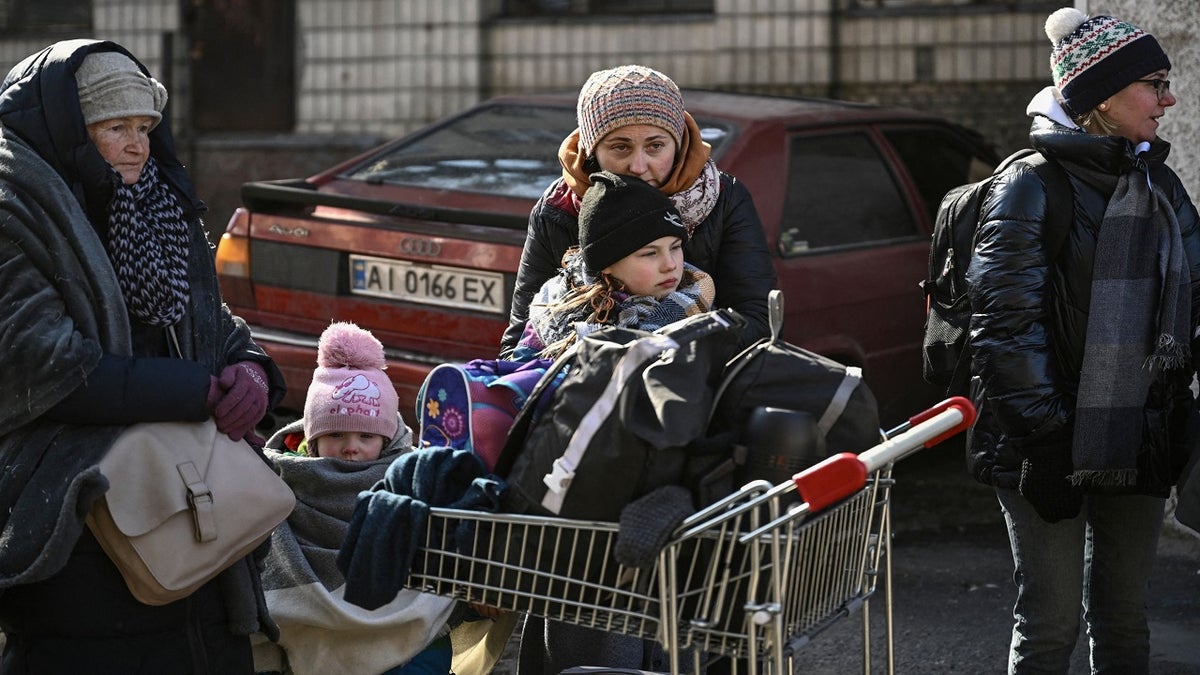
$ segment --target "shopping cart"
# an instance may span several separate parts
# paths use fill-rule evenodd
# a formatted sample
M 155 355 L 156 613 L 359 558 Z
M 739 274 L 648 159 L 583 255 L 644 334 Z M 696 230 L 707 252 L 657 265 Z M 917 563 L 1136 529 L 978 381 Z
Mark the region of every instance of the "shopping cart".
M 408 581 L 411 588 L 538 617 L 660 641 L 669 656 L 672 675 L 690 658 L 692 673 L 700 670 L 701 659 L 721 654 L 745 661 L 750 672 L 791 673 L 795 654 L 809 639 L 841 618 L 860 610 L 863 617 L 864 672 L 871 668 L 869 602 L 883 573 L 888 672 L 893 671 L 889 545 L 891 469 L 895 461 L 970 427 L 975 413 L 970 401 L 955 396 L 923 412 L 885 434 L 885 441 L 861 454 L 838 454 L 778 485 L 758 480 L 684 520 L 653 564 L 641 569 L 618 564 L 613 556 L 620 528 L 614 523 L 433 508 Z

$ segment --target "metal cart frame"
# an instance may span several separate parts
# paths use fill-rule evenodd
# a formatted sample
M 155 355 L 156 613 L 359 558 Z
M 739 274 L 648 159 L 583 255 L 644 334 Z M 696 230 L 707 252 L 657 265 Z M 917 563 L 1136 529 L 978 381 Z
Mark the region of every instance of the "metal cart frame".
M 683 521 L 650 567 L 638 568 L 617 564 L 613 553 L 618 544 L 619 526 L 615 523 L 431 508 L 424 539 L 417 551 L 407 585 L 413 589 L 577 625 L 660 641 L 669 655 L 672 675 L 690 658 L 693 672 L 699 671 L 702 656 L 718 654 L 747 660 L 750 672 L 790 673 L 798 650 L 816 634 L 855 611 L 862 611 L 864 673 L 871 669 L 869 603 L 883 574 L 888 673 L 894 671 L 890 553 L 890 496 L 894 461 L 970 426 L 975 411 L 965 399 L 955 398 L 931 408 L 889 433 L 887 440 L 860 455 L 838 454 L 778 485 L 758 480 Z

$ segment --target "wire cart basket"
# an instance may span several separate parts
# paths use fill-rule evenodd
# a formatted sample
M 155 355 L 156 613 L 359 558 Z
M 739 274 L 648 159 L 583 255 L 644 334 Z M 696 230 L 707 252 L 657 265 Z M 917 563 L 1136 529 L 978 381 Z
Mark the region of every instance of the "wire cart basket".
M 886 434 L 885 441 L 861 454 L 838 454 L 777 485 L 758 480 L 683 521 L 651 567 L 637 568 L 617 564 L 614 554 L 620 528 L 616 523 L 433 508 L 408 581 L 409 588 L 599 630 L 658 640 L 670 656 L 671 673 L 700 670 L 701 655 L 723 655 L 745 660 L 750 672 L 788 673 L 794 670 L 793 658 L 806 642 L 836 621 L 859 610 L 863 618 L 864 672 L 871 670 L 869 604 L 883 574 L 888 671 L 893 671 L 890 572 L 890 494 L 893 462 L 969 427 L 975 412 L 968 400 L 955 396 L 923 412 Z

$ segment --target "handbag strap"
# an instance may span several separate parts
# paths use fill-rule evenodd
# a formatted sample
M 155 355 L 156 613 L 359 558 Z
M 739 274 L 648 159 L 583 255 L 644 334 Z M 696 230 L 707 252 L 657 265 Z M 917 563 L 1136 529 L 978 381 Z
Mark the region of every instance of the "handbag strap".
M 177 470 L 187 489 L 187 502 L 193 518 L 194 534 L 198 542 L 207 542 L 216 540 L 218 536 L 216 517 L 214 510 L 212 494 L 194 463 L 189 460 L 176 465 Z

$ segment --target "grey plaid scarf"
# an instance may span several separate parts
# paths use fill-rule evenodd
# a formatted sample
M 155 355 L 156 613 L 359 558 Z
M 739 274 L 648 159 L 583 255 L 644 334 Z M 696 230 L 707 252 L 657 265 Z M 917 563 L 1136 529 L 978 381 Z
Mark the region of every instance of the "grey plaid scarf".
M 1093 268 L 1092 292 L 1075 419 L 1072 483 L 1083 486 L 1125 486 L 1137 483 L 1136 457 L 1143 441 L 1143 410 L 1151 382 L 1163 371 L 1182 367 L 1190 360 L 1190 282 L 1178 222 L 1168 197 L 1150 182 L 1146 164 L 1139 159 L 1136 169 L 1119 178 L 1101 223 Z

